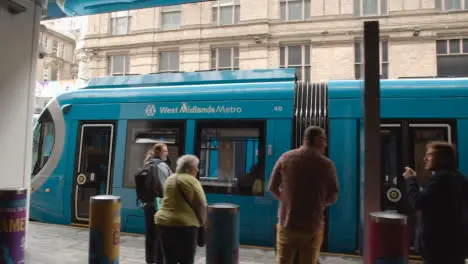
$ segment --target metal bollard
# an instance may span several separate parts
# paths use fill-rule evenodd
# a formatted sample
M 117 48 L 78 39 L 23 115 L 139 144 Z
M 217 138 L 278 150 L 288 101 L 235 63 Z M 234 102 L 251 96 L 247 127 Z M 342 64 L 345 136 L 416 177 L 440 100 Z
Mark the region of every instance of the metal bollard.
M 27 198 L 27 190 L 24 188 L 20 188 L 16 189 L 0 189 L 0 247 L 0 257 L 1 255 L 0 263 L 24 263 L 25 245 L 26 214 L 27 206 L 26 208 Z
M 370 224 L 369 233 L 367 241 L 367 248 L 368 252 L 365 255 L 368 260 L 364 263 L 375 264 L 404 264 L 408 263 L 408 256 L 409 250 L 407 230 L 407 217 L 398 213 L 390 212 L 377 212 L 369 214 L 370 220 Z
M 109 195 L 98 195 L 90 198 L 90 219 L 89 258 L 89 264 L 119 264 L 119 255 L 121 219 L 121 202 L 120 197 Z
M 224 203 L 219 203 L 208 206 L 208 220 L 206 252 L 206 264 L 239 264 L 239 206 L 234 204 Z

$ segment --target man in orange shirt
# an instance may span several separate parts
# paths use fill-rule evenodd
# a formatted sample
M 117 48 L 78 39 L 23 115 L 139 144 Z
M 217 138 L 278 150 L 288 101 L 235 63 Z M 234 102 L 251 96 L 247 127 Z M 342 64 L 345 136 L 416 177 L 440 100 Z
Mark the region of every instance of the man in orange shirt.
M 286 152 L 281 156 L 274 167 L 269 185 L 269 190 L 279 201 L 279 220 L 277 228 L 277 264 L 317 264 L 324 233 L 324 214 L 326 207 L 336 202 L 339 189 L 335 166 L 331 160 L 324 156 L 327 145 L 327 138 L 324 130 L 319 127 L 311 126 L 304 131 L 303 147 Z

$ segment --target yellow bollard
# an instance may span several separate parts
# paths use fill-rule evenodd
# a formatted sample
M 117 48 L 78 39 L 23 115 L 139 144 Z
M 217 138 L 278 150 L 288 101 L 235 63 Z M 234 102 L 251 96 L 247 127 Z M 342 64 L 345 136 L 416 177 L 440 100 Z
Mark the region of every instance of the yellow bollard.
M 98 195 L 90 198 L 90 219 L 89 258 L 89 264 L 118 264 L 119 262 L 121 217 L 121 202 L 120 197 L 109 195 Z

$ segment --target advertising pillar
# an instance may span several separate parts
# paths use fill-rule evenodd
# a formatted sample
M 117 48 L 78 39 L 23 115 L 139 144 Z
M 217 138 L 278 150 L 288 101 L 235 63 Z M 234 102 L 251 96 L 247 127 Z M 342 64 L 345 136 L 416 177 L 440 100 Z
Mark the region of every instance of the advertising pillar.
M 98 195 L 90 198 L 90 223 L 89 258 L 89 264 L 101 263 L 110 264 L 118 264 L 119 262 L 121 215 L 121 201 L 120 197 L 109 195 Z
M 27 202 L 27 190 L 23 188 L 19 188 L 17 189 L 0 189 L 0 263 L 24 263 L 25 245 L 25 231 L 27 219 L 26 220 Z
M 367 244 L 368 254 L 366 254 L 367 258 L 366 263 L 373 264 L 408 264 L 408 248 L 407 221 L 407 217 L 398 213 L 390 212 L 377 212 L 369 214 L 369 234 Z
M 226 203 L 219 203 L 208 206 L 208 237 L 206 247 L 206 264 L 239 264 L 239 209 L 240 209 L 238 205 Z

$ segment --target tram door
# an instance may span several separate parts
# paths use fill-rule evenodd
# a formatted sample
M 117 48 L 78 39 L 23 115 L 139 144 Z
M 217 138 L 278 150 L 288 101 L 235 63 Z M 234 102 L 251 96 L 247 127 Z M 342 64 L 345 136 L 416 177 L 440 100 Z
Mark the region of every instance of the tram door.
M 76 149 L 75 170 L 73 185 L 73 220 L 76 222 L 88 222 L 89 218 L 89 201 L 91 196 L 98 195 L 111 194 L 112 188 L 112 176 L 113 158 L 115 139 L 115 123 L 90 123 L 84 122 L 79 125 L 78 136 L 79 136 Z
M 406 195 L 405 183 L 402 176 L 406 165 L 416 170 L 418 181 L 423 188 L 430 178 L 430 173 L 424 169 L 424 159 L 427 143 L 440 140 L 454 143 L 454 128 L 450 122 L 437 122 L 432 123 L 426 122 L 420 122 L 404 121 L 400 123 L 386 124 L 381 124 L 381 158 L 382 196 L 381 205 L 383 210 L 388 210 L 395 211 L 408 216 L 409 238 L 411 248 L 414 244 L 415 232 L 415 225 L 419 216 L 409 205 Z

